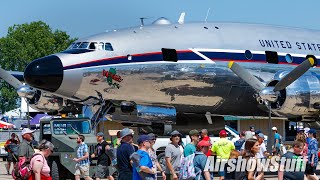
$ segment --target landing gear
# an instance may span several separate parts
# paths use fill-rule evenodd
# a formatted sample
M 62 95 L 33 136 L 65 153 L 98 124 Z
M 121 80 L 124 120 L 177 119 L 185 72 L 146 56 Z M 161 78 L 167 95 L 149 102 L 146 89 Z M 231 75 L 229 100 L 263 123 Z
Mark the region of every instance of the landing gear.
M 99 109 L 97 111 L 93 116 L 91 119 L 92 129 L 96 129 L 95 128 L 99 123 L 101 119 L 103 119 L 104 114 L 110 111 L 113 106 L 113 103 L 110 101 L 103 99 L 102 94 L 100 92 L 96 91 L 98 95 L 99 99 L 98 103 L 94 104 L 95 105 L 100 105 Z

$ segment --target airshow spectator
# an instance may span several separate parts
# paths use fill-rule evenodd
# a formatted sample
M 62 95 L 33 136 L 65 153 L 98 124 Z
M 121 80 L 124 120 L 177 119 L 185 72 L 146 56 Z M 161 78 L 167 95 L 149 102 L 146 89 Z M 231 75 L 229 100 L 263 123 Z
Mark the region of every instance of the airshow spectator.
M 273 149 L 274 155 L 280 155 L 281 151 L 280 147 L 281 148 L 282 139 L 281 135 L 277 133 L 277 127 L 272 127 L 272 130 L 274 134 L 274 151 Z
M 107 153 L 108 151 L 112 154 L 111 150 L 110 149 L 110 144 L 107 143 L 104 139 L 104 135 L 102 132 L 98 132 L 96 136 L 98 144 L 96 146 L 96 150 L 92 155 L 91 153 L 91 158 L 93 158 L 97 157 L 97 163 L 96 170 L 95 174 L 96 180 L 99 180 L 105 178 L 106 176 L 108 180 L 112 180 L 114 179 L 110 173 L 109 172 L 108 166 L 110 166 L 111 162 L 111 158 L 109 157 Z
M 203 140 L 207 141 L 211 144 L 212 144 L 211 141 L 210 137 L 208 135 L 208 130 L 206 129 L 202 129 L 201 132 L 201 140 Z M 206 155 L 209 156 L 211 156 L 211 151 L 208 151 Z
M 234 143 L 235 147 L 235 149 L 239 151 L 240 153 L 241 148 L 245 142 L 245 131 L 241 131 L 239 135 L 240 139 L 238 140 Z
M 79 145 L 78 149 L 77 150 L 77 158 L 73 158 L 73 162 L 74 160 L 76 163 L 76 170 L 74 174 L 75 176 L 75 180 L 80 180 L 80 176 L 85 176 L 83 177 L 87 180 L 91 180 L 91 178 L 89 175 L 90 162 L 89 161 L 89 150 L 87 144 L 83 141 L 85 141 L 85 137 L 82 135 L 78 135 L 77 139 L 76 140 Z
M 249 130 L 252 134 L 254 137 L 255 133 L 255 127 L 253 126 L 249 126 Z
M 199 131 L 195 129 L 189 132 L 189 136 L 191 140 L 191 142 L 186 145 L 184 149 L 184 157 L 186 157 L 190 155 L 195 153 L 196 151 L 196 146 L 199 141 Z
M 304 129 L 300 129 L 297 134 L 296 137 L 295 141 L 296 140 L 298 140 L 303 142 L 304 144 L 304 148 L 302 152 L 303 157 L 304 156 L 307 156 L 308 154 L 307 155 L 308 149 L 308 144 L 306 143 L 307 139 L 306 135 L 305 137 Z
M 255 157 L 257 153 L 258 153 L 260 149 L 260 145 L 257 139 L 251 138 L 245 142 L 245 146 L 243 154 L 243 157 L 248 161 L 252 161 L 256 161 L 256 163 L 255 162 L 251 162 L 252 165 L 253 164 L 257 164 L 258 163 L 256 158 Z M 247 171 L 247 179 L 250 180 L 262 180 L 262 174 L 255 176 L 256 173 L 257 175 L 257 168 L 251 168 L 251 169 Z M 246 162 L 249 163 L 250 163 L 250 162 Z
M 182 152 L 179 143 L 181 139 L 182 135 L 181 133 L 176 130 L 174 130 L 171 134 L 171 139 L 170 137 L 171 143 L 166 147 L 165 152 L 166 168 L 165 172 L 167 177 L 165 178 L 170 180 L 172 179 L 177 180 L 178 178 L 177 172 L 179 172 L 181 158 L 182 156 Z
M 229 159 L 229 158 L 231 151 L 235 149 L 234 143 L 226 138 L 227 137 L 227 133 L 225 130 L 221 130 L 219 133 L 219 135 L 220 139 L 214 143 L 212 149 L 211 148 L 212 154 L 216 154 L 218 159 L 222 160 L 226 160 Z M 219 172 L 220 180 L 222 180 L 224 176 L 224 170 L 220 171 Z
M 318 179 L 318 178 L 315 173 L 318 162 L 318 142 L 316 138 L 316 132 L 314 129 L 310 129 L 308 132 L 308 136 L 310 139 L 308 146 L 308 163 L 306 169 L 306 174 L 308 179 Z
M 153 166 L 153 168 L 157 168 L 161 173 L 162 177 L 163 180 L 166 180 L 166 177 L 165 172 L 160 165 L 160 163 L 158 162 L 156 153 L 154 149 L 153 150 L 153 145 L 154 145 L 158 136 L 156 134 L 152 133 L 148 134 L 148 136 L 149 136 L 151 140 L 150 139 L 151 143 L 151 146 L 148 152 L 152 162 Z M 156 180 L 157 178 L 157 174 L 155 174 L 156 176 Z
M 4 146 L 6 151 L 8 152 L 7 161 L 7 167 L 6 165 L 7 170 L 7 174 L 10 174 L 11 161 L 12 162 L 14 167 L 17 161 L 18 161 L 17 152 L 19 148 L 20 141 L 18 137 L 15 133 L 12 133 L 11 136 L 11 138 L 7 140 Z
M 304 173 L 299 167 L 295 167 L 297 166 L 303 167 L 299 165 L 304 162 L 296 162 L 295 165 L 296 166 L 292 168 L 292 167 L 290 168 L 294 171 L 285 171 L 284 168 L 286 167 L 290 167 L 285 164 L 280 164 L 280 167 L 278 173 L 278 179 L 281 180 L 285 179 L 288 180 L 301 180 L 305 179 L 304 177 Z M 299 140 L 295 140 L 293 144 L 291 149 L 286 152 L 282 157 L 286 158 L 287 159 L 296 159 L 301 158 L 301 161 L 303 161 L 303 156 L 301 156 L 301 154 L 305 145 L 305 143 Z M 293 162 L 291 161 L 285 161 L 288 162 Z M 292 166 L 291 164 L 290 166 Z
M 121 140 L 120 131 L 117 132 L 117 136 L 113 141 L 113 147 L 116 148 L 121 144 Z
M 195 153 L 194 162 L 194 166 L 195 172 L 197 175 L 195 179 L 200 180 L 209 180 L 211 179 L 209 170 L 205 171 L 205 166 L 207 161 L 207 157 L 206 155 L 210 148 L 211 144 L 209 141 L 202 140 L 197 144 L 197 148 Z
M 256 158 L 259 159 L 265 159 L 268 155 L 269 157 L 269 152 L 268 154 L 266 146 L 264 142 L 265 137 L 264 134 L 260 133 L 257 135 L 257 139 L 260 146 L 260 150 L 259 151 L 256 155 Z M 262 174 L 262 179 L 264 179 L 264 173 L 263 171 L 259 173 Z
M 23 163 L 26 159 L 27 158 L 31 158 L 34 153 L 34 150 L 31 144 L 32 138 L 33 137 L 32 132 L 33 134 L 35 130 L 31 130 L 28 128 L 24 128 L 22 131 L 22 141 L 20 145 L 19 146 L 19 161 L 21 161 Z
M 54 146 L 51 142 L 46 140 L 42 140 L 39 144 L 39 152 L 36 154 L 38 155 L 34 155 L 30 162 L 30 165 L 32 169 L 32 179 L 39 180 L 50 180 L 52 179 L 50 175 L 50 168 L 47 162 L 46 158 L 53 153 Z
M 264 134 L 260 133 L 259 133 L 257 137 L 259 138 L 257 139 L 259 143 L 260 147 L 260 151 L 258 152 L 256 157 L 259 159 L 263 159 L 267 157 L 268 155 L 269 157 L 269 153 L 267 151 L 266 146 L 264 142 L 265 137 Z
M 155 174 L 157 173 L 156 168 L 153 167 L 153 164 L 148 152 L 151 146 L 151 140 L 150 136 L 146 135 L 140 135 L 137 141 L 138 142 L 139 150 L 138 149 L 136 153 L 139 155 L 140 159 L 136 161 L 140 164 L 133 163 L 133 180 L 155 180 L 156 178 Z
M 237 174 L 236 170 L 230 171 L 228 171 L 228 168 L 233 168 L 228 164 L 226 164 L 224 169 L 225 173 L 224 179 L 225 178 L 227 180 L 235 180 L 237 175 L 236 172 Z M 231 161 L 236 163 L 233 165 L 237 166 L 237 162 L 239 155 L 240 157 L 240 152 L 237 150 L 232 150 L 230 154 L 229 160 L 233 160 L 234 161 Z
M 133 131 L 128 128 L 123 128 L 120 133 L 121 143 L 119 147 L 117 149 L 117 163 L 119 174 L 118 180 L 125 180 L 132 179 L 133 177 L 132 173 L 133 171 L 132 166 L 130 162 L 130 157 L 135 151 L 135 149 L 133 145 L 132 146 L 133 140 Z

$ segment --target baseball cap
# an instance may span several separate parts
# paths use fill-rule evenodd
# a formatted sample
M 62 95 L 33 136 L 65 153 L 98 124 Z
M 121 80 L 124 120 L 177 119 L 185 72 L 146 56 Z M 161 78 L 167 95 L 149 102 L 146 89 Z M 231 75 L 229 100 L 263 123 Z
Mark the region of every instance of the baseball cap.
M 104 137 L 104 134 L 102 132 L 98 132 L 96 136 L 100 136 Z
M 173 136 L 177 135 L 182 136 L 182 135 L 179 131 L 175 130 L 169 135 Z
M 201 140 L 197 145 L 199 147 L 205 147 L 203 146 L 207 147 L 212 145 L 211 144 L 210 142 L 205 140 Z
M 277 131 L 277 127 L 272 127 L 273 132 L 274 131 Z
M 26 134 L 30 134 L 35 132 L 35 130 L 31 130 L 28 128 L 24 128 L 22 131 L 22 135 Z
M 262 133 L 262 131 L 260 130 L 256 130 L 255 133 L 255 135 L 259 135 L 257 134 Z
M 122 138 L 129 135 L 133 135 L 133 131 L 132 130 L 128 128 L 123 128 L 125 129 L 122 129 L 120 133 L 120 137 Z
M 258 136 L 258 138 L 264 138 L 264 134 L 263 133 L 259 133 Z
M 194 129 L 190 131 L 189 134 L 190 136 L 199 135 L 199 131 L 195 129 Z
M 306 133 L 309 133 L 316 134 L 316 130 L 315 129 L 311 129 Z
M 140 135 L 137 141 L 139 145 L 140 144 L 143 143 L 143 142 L 151 140 L 150 136 L 148 135 Z
M 222 130 L 219 132 L 219 136 L 227 136 L 227 134 L 226 130 Z
M 149 138 L 153 140 L 157 138 L 159 136 L 153 133 L 149 133 L 148 136 L 151 137 Z
M 249 126 L 250 131 L 251 130 L 254 130 L 256 128 L 253 126 Z

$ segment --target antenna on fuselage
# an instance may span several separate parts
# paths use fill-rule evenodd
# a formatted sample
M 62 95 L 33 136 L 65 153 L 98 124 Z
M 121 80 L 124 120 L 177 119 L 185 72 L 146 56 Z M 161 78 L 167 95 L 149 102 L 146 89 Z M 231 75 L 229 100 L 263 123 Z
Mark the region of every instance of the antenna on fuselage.
M 138 18 L 140 19 L 140 24 L 141 22 L 140 26 L 143 27 L 144 25 L 144 19 L 148 19 L 144 17 L 140 17 L 142 18 Z
M 207 13 L 205 18 L 205 22 L 207 22 L 207 19 L 209 15 L 211 8 L 208 8 Z

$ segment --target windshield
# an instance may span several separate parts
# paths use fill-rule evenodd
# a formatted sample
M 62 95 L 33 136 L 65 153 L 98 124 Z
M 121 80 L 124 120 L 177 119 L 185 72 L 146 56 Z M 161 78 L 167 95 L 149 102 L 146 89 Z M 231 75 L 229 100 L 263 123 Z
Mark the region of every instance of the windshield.
M 81 121 L 54 121 L 53 124 L 53 130 L 54 134 L 58 135 L 67 134 L 90 134 L 91 132 L 90 128 L 90 124 L 89 121 L 85 120 Z

